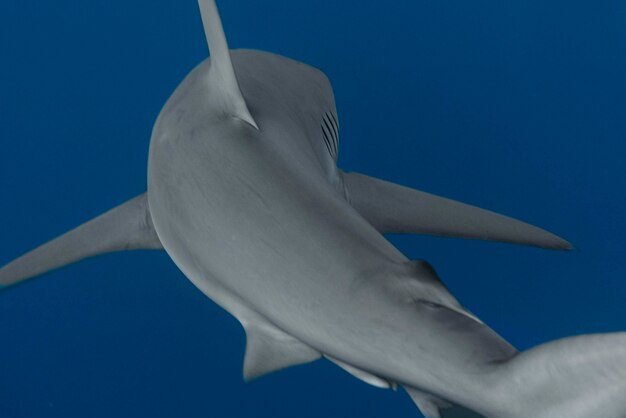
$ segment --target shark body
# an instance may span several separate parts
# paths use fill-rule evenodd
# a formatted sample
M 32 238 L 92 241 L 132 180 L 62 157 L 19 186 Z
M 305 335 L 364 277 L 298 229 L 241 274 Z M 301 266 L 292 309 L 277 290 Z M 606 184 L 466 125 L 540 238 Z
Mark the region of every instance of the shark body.
M 626 417 L 626 407 L 619 399 L 625 393 L 626 335 L 616 334 L 581 337 L 552 343 L 521 354 L 460 304 L 446 288 L 428 262 L 409 260 L 383 237 L 384 232 L 407 232 L 496 240 L 557 249 L 570 249 L 569 244 L 551 233 L 501 215 L 355 173 L 343 173 L 336 164 L 339 147 L 339 120 L 330 83 L 320 71 L 291 59 L 260 51 L 229 50 L 214 1 L 199 1 L 211 56 L 188 75 L 162 109 L 154 128 L 150 148 L 147 192 L 1 268 L 0 284 L 10 285 L 80 259 L 105 252 L 143 248 L 164 249 L 179 268 L 202 292 L 237 318 L 246 330 L 247 340 L 244 375 L 249 380 L 273 371 L 325 357 L 362 380 L 379 387 L 404 386 L 422 412 L 429 417 L 582 417 L 590 415 L 617 418 Z M 556 384 L 561 387 L 545 397 L 545 388 Z M 592 390 L 582 383 L 595 381 Z

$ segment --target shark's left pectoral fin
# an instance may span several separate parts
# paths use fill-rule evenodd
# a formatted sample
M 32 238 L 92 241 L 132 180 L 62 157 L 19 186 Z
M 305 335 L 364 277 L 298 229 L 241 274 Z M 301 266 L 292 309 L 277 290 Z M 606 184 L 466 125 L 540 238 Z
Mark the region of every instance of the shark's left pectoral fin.
M 218 96 L 222 111 L 226 114 L 249 124 L 258 130 L 258 126 L 251 114 L 242 93 L 235 73 L 223 27 L 215 0 L 198 0 L 205 33 L 210 52 L 211 64 L 208 76 L 212 94 Z
M 140 249 L 161 249 L 162 245 L 153 227 L 146 196 L 142 194 L 70 231 L 18 258 L 0 269 L 0 288 L 9 286 L 91 256 L 110 252 Z
M 569 242 L 545 230 L 517 220 L 483 209 L 357 173 L 343 173 L 343 179 L 349 201 L 360 214 L 382 233 L 412 233 L 497 241 L 535 246 L 544 248 L 565 250 L 573 248 Z
M 314 361 L 321 357 L 321 353 L 284 332 L 273 325 L 257 318 L 248 321 L 240 319 L 245 330 L 247 339 L 244 363 L 244 379 L 249 381 L 270 373 L 289 367 Z

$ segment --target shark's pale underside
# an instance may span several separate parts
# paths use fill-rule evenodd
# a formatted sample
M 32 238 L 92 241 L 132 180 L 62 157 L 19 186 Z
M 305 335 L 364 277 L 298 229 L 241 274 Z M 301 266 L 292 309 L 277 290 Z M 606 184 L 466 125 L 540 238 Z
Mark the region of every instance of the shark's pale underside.
M 404 387 L 427 417 L 557 418 L 566 417 L 626 418 L 626 333 L 583 336 L 560 340 L 520 353 L 467 310 L 450 294 L 428 262 L 410 261 L 381 235 L 388 232 L 417 233 L 501 241 L 564 250 L 571 245 L 553 234 L 505 216 L 356 173 L 345 173 L 337 168 L 340 126 L 330 82 L 321 72 L 305 64 L 263 51 L 229 50 L 214 0 L 200 0 L 200 8 L 211 56 L 191 72 L 171 96 L 154 125 L 150 148 L 147 192 L 20 257 L 0 270 L 0 286 L 8 286 L 93 255 L 132 249 L 164 249 L 186 276 L 205 294 L 237 318 L 247 331 L 244 378 L 252 379 L 280 369 L 325 357 L 358 378 L 381 388 Z

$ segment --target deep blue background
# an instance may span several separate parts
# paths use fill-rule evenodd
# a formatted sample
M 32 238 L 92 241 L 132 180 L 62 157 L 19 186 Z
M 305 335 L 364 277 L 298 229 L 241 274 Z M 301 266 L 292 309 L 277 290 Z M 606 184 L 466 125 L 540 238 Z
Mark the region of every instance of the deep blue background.
M 518 217 L 551 230 L 571 240 L 578 249 L 568 253 L 490 243 L 409 236 L 391 238 L 409 257 L 429 259 L 458 298 L 520 349 L 572 334 L 626 330 L 626 164 L 626 4 L 621 0 L 452 0 L 354 1 L 232 0 L 219 2 L 231 47 L 250 47 L 284 54 L 323 69 L 334 85 L 342 129 L 341 165 Z M 419 417 L 406 395 L 371 388 L 324 361 L 280 372 L 247 385 L 241 379 L 244 334 L 237 322 L 198 292 L 162 251 L 105 255 L 63 269 L 0 294 L 0 414 L 4 417 L 323 417 Z M 116 1 L 48 0 L 40 2 L 1 1 L 0 9 L 0 264 L 145 190 L 147 155 L 151 126 L 165 100 L 188 71 L 208 54 L 195 1 Z

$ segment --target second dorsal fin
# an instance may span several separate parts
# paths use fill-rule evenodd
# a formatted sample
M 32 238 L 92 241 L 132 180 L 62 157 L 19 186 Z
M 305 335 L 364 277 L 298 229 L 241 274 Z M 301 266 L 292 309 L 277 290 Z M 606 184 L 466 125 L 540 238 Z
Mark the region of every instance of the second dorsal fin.
M 411 387 L 405 386 L 405 389 L 420 411 L 426 418 L 484 418 L 484 417 L 471 410 L 465 408 L 451 403 L 435 396 L 420 391 Z
M 245 329 L 247 340 L 244 363 L 244 379 L 249 381 L 278 370 L 292 366 L 306 363 L 316 360 L 321 357 L 321 353 L 258 317 L 253 316 L 239 319 Z
M 249 110 L 241 91 L 236 77 L 229 50 L 219 13 L 216 5 L 215 0 L 198 0 L 205 33 L 211 58 L 211 66 L 208 74 L 211 79 L 211 85 L 215 95 L 219 96 L 220 104 L 225 112 L 231 116 L 244 121 L 251 125 L 258 130 L 259 128 Z

